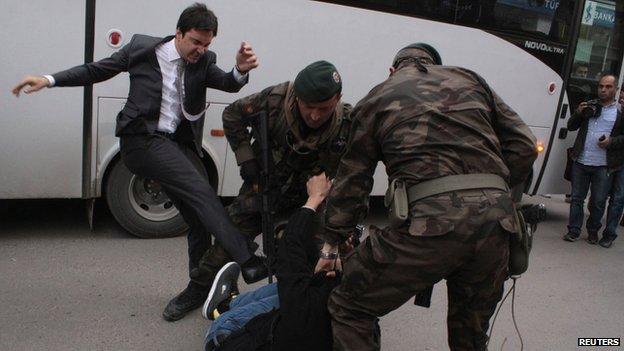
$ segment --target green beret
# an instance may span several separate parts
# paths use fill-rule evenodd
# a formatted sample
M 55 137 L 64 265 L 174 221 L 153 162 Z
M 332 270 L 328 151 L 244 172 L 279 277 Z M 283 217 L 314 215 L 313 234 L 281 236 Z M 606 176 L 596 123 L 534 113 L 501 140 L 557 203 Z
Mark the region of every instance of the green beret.
M 437 65 L 442 65 L 442 60 L 440 55 L 436 49 L 430 45 L 425 43 L 414 43 L 405 47 L 398 51 L 393 61 L 392 66 L 396 68 L 396 66 L 401 59 L 408 57 L 415 57 L 420 56 L 419 52 L 427 54 L 433 61 Z
M 299 72 L 294 82 L 294 92 L 297 97 L 306 102 L 314 103 L 328 100 L 341 91 L 342 87 L 342 80 L 334 65 L 326 61 L 318 61 L 309 65 Z

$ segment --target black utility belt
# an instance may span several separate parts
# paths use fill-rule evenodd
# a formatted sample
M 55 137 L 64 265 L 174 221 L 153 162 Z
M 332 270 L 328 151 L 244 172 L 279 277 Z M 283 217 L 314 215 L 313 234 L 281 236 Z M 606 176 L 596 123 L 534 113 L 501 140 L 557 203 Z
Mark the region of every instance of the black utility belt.
M 175 135 L 176 134 L 167 132 L 155 130 L 153 133 L 153 134 L 162 136 L 168 139 L 173 140 L 174 140 L 174 137 Z
M 408 188 L 404 180 L 395 178 L 390 183 L 384 199 L 384 202 L 389 211 L 390 226 L 396 228 L 402 225 L 408 219 L 409 213 L 409 204 L 431 196 L 454 191 L 478 189 L 496 189 L 504 191 L 509 191 L 508 186 L 503 178 L 494 174 L 463 174 L 459 175 L 451 175 L 419 183 Z

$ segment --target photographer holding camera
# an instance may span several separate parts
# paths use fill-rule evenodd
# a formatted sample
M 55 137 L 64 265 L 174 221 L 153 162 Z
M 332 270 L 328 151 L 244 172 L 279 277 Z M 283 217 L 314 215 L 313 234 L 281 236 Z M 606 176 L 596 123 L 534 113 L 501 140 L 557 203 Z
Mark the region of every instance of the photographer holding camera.
M 586 224 L 588 234 L 587 242 L 594 245 L 598 243 L 598 232 L 601 227 L 601 219 L 605 210 L 606 199 L 611 189 L 612 181 L 622 177 L 617 176 L 624 163 L 624 158 L 622 152 L 624 145 L 624 124 L 615 99 L 617 88 L 617 77 L 608 74 L 602 76 L 598 84 L 598 99 L 582 102 L 568 121 L 567 127 L 571 131 L 579 130 L 572 151 L 571 156 L 574 161 L 572 168 L 572 192 L 568 224 L 568 233 L 562 238 L 567 241 L 574 242 L 580 238 L 584 216 L 583 203 L 591 186 L 591 194 L 589 208 L 590 214 Z M 608 223 L 599 244 L 604 247 L 610 247 L 615 237 L 615 229 L 611 234 Z M 624 194 L 612 197 L 610 208 L 615 201 L 624 205 Z M 618 217 L 615 221 L 617 226 Z

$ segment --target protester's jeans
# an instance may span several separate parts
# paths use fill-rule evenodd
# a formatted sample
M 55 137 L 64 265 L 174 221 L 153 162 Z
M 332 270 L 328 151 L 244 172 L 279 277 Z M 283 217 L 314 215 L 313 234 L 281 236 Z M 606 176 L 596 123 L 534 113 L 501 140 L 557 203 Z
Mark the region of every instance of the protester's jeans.
M 603 237 L 610 238 L 616 238 L 617 234 L 616 230 L 624 209 L 624 168 L 611 174 L 612 183 L 611 187 L 609 205 L 607 211 L 606 229 L 603 232 Z
M 272 283 L 252 291 L 241 294 L 230 302 L 230 309 L 218 317 L 211 325 L 206 335 L 205 340 L 213 340 L 216 346 L 219 345 L 216 337 L 220 335 L 228 335 L 243 328 L 245 324 L 255 317 L 263 313 L 270 312 L 271 310 L 279 308 L 279 303 L 277 283 Z
M 610 182 L 611 178 L 607 172 L 607 166 L 587 166 L 574 161 L 572 172 L 572 190 L 569 217 L 568 226 L 568 232 L 576 236 L 580 236 L 584 217 L 584 201 L 590 188 L 591 188 L 591 195 L 588 207 L 590 214 L 586 224 L 588 232 L 593 233 L 597 233 L 601 227 L 601 220 L 605 210 L 606 199 L 611 186 Z

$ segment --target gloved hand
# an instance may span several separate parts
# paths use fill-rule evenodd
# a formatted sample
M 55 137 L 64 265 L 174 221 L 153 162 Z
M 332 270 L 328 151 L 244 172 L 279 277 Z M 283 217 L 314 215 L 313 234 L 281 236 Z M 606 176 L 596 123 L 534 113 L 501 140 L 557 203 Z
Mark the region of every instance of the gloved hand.
M 242 163 L 240 166 L 240 175 L 243 180 L 248 182 L 255 183 L 259 181 L 261 174 L 260 165 L 256 159 L 252 159 Z

